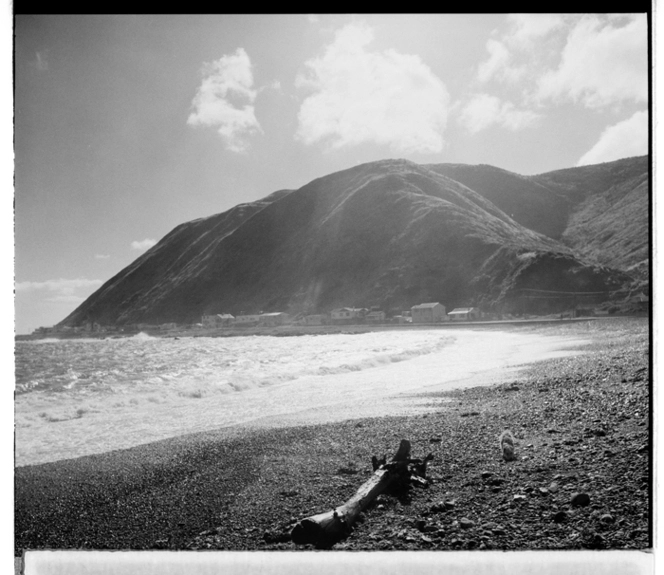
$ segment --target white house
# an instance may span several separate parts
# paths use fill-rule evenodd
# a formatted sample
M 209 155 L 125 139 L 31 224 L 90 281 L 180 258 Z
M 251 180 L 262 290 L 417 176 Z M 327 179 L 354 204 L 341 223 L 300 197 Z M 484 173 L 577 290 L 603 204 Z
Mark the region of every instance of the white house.
M 284 312 L 275 312 L 271 313 L 264 313 L 259 316 L 259 324 L 263 326 L 272 326 L 283 325 L 289 321 L 289 315 Z
M 386 315 L 384 311 L 376 310 L 377 311 L 372 311 L 366 314 L 365 318 L 367 322 L 372 323 L 377 323 L 384 322 L 386 318 Z
M 364 308 L 351 308 L 346 307 L 342 308 L 335 309 L 330 312 L 331 320 L 334 323 L 350 323 L 364 318 L 366 311 Z
M 441 304 L 437 302 L 433 302 L 429 303 L 424 303 L 417 305 L 411 307 L 412 323 L 435 323 L 449 320 L 445 311 L 445 307 Z
M 258 324 L 260 321 L 260 314 L 249 314 L 247 315 L 237 315 L 235 318 L 235 325 L 243 327 L 259 325 Z

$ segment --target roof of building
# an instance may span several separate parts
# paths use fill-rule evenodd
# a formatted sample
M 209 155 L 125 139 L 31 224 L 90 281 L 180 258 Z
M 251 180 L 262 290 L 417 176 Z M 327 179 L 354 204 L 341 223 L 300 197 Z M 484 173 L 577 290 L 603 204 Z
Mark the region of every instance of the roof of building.
M 456 308 L 454 309 L 450 312 L 448 312 L 448 315 L 455 314 L 463 314 L 468 313 L 472 311 L 476 311 L 476 308 L 468 307 L 466 308 Z
M 428 303 L 424 303 L 416 305 L 411 307 L 411 309 L 423 309 L 432 308 L 438 305 L 443 305 L 438 302 L 432 302 Z

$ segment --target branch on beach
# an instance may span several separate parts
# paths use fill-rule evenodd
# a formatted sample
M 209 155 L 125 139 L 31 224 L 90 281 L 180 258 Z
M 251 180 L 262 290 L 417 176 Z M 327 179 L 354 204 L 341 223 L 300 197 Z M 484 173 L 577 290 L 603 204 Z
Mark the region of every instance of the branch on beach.
M 414 459 L 410 457 L 411 444 L 404 438 L 392 460 L 388 463 L 385 456 L 380 460 L 374 456 L 372 462 L 374 473 L 371 478 L 362 485 L 351 499 L 335 509 L 303 519 L 296 524 L 291 533 L 291 540 L 297 544 L 312 544 L 318 547 L 328 547 L 349 534 L 354 523 L 362 511 L 372 503 L 378 495 L 395 488 L 410 484 L 426 487 L 428 483 L 426 479 L 426 464 L 434 458 L 431 453 L 423 459 Z

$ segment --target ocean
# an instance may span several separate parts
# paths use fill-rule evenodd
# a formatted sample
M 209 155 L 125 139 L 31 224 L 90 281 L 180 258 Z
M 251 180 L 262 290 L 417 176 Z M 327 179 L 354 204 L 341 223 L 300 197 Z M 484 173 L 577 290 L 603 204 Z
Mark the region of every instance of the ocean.
M 464 329 L 426 329 L 281 337 L 266 336 L 157 338 L 142 334 L 127 338 L 62 340 L 50 339 L 15 342 L 15 466 L 36 464 L 109 451 L 189 433 L 239 426 L 315 423 L 362 417 L 411 413 L 433 409 L 432 402 L 420 396 L 424 392 L 488 382 L 510 375 L 509 368 L 534 360 L 571 353 L 563 349 L 575 342 L 543 335 Z

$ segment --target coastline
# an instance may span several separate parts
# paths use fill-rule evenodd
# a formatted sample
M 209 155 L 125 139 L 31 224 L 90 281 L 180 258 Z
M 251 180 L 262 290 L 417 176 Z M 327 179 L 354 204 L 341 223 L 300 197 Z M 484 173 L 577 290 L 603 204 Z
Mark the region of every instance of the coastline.
M 238 429 L 192 434 L 119 451 L 15 469 L 16 554 L 25 549 L 169 549 L 302 550 L 283 538 L 294 521 L 344 503 L 371 474 L 370 456 L 394 452 L 401 438 L 410 439 L 415 458 L 434 453 L 429 472 L 432 483 L 427 490 L 413 489 L 407 503 L 389 495 L 368 510 L 351 535 L 333 548 L 354 550 L 399 549 L 645 549 L 651 545 L 648 321 L 624 320 L 564 324 L 546 330 L 593 338 L 587 354 L 544 361 L 527 368 L 510 383 L 428 394 L 434 412 L 416 416 L 370 418 L 330 424 L 271 429 Z M 508 465 L 500 458 L 496 437 L 506 426 L 516 434 L 518 460 Z M 577 508 L 569 504 L 573 490 L 584 490 L 592 496 L 590 506 Z M 431 512 L 437 501 L 454 501 L 448 512 Z M 562 511 L 566 520 L 556 524 L 551 518 Z M 460 518 L 474 522 L 470 528 L 460 528 Z

